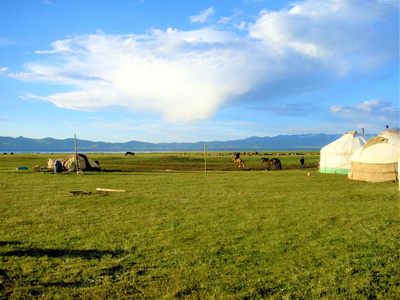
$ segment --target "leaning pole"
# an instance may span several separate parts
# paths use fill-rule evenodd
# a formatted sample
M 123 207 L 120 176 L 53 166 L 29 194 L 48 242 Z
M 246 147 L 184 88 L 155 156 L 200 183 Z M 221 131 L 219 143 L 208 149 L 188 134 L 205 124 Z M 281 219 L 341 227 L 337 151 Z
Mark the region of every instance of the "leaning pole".
M 79 173 L 79 167 L 78 158 L 77 147 L 77 143 L 76 134 L 74 134 L 74 138 L 75 150 L 75 159 L 76 171 L 78 175 Z

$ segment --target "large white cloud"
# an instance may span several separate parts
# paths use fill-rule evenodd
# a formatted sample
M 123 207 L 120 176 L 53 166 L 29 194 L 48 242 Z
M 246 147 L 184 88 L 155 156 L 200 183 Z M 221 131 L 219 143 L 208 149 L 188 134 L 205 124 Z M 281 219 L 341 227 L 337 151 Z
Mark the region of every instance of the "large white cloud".
M 70 92 L 58 92 L 44 96 L 33 96 L 39 99 L 52 102 L 59 107 L 83 110 L 93 110 L 106 107 L 119 106 L 135 112 L 149 112 L 159 114 L 169 121 L 190 121 L 208 118 L 216 113 L 220 107 L 233 100 L 248 100 L 252 93 L 259 91 L 276 95 L 288 92 L 287 82 L 291 82 L 291 92 L 314 88 L 322 77 L 341 77 L 354 73 L 379 70 L 382 65 L 397 59 L 398 28 L 396 22 L 398 8 L 396 2 L 382 1 L 309 0 L 296 4 L 279 12 L 263 11 L 255 22 L 248 25 L 248 37 L 243 37 L 217 27 L 208 27 L 191 31 L 169 29 L 165 31 L 153 30 L 143 35 L 109 35 L 100 33 L 77 36 L 53 42 L 51 51 L 36 51 L 49 59 L 49 63 L 28 63 L 24 72 L 8 75 L 23 80 L 72 86 Z
M 146 36 L 112 36 L 99 33 L 54 42 L 52 51 L 40 51 L 41 54 L 61 55 L 61 63 L 55 66 L 48 66 L 32 63 L 27 66 L 29 72 L 11 75 L 29 81 L 39 81 L 71 85 L 75 87 L 74 91 L 52 94 L 41 99 L 50 101 L 61 107 L 73 109 L 92 109 L 109 106 L 121 106 L 136 111 L 148 111 L 162 114 L 169 121 L 205 119 L 216 113 L 217 110 L 228 98 L 248 92 L 256 81 L 252 77 L 259 69 L 257 60 L 253 59 L 251 52 L 241 50 L 242 43 L 237 43 L 233 34 L 206 28 L 198 31 L 187 32 L 169 29 L 165 33 L 157 30 Z
M 361 72 L 370 71 L 393 59 L 398 53 L 398 5 L 393 1 L 355 0 L 308 0 L 310 1 L 299 2 L 287 10 L 276 12 L 264 10 L 257 21 L 250 25 L 249 33 L 251 37 L 262 40 L 266 47 L 273 49 L 277 55 L 292 55 L 296 53 L 313 62 L 324 63 L 326 67 L 335 68 L 342 76 L 354 71 Z

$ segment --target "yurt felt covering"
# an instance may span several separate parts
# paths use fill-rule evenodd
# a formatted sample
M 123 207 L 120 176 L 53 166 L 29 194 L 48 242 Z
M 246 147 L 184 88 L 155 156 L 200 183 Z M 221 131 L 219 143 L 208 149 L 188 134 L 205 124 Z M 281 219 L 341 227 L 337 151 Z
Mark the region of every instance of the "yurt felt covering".
M 321 173 L 329 173 L 346 174 L 349 172 L 351 165 L 351 157 L 353 153 L 364 145 L 365 140 L 362 136 L 358 135 L 356 131 L 351 131 L 353 132 L 346 133 L 338 139 L 322 148 L 320 154 L 320 169 L 319 169 Z
M 354 153 L 351 158 L 351 168 L 348 176 L 350 179 L 369 182 L 375 182 L 398 181 L 398 152 L 400 151 L 399 134 L 399 130 L 388 130 L 381 133 L 379 136 L 371 138 L 365 145 Z

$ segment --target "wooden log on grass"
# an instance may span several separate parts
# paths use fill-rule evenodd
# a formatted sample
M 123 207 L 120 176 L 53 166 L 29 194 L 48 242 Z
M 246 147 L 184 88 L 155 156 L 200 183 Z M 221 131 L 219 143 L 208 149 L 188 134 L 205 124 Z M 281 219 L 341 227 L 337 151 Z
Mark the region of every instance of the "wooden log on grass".
M 126 190 L 118 189 L 111 189 L 97 188 L 96 191 L 109 192 L 126 192 Z

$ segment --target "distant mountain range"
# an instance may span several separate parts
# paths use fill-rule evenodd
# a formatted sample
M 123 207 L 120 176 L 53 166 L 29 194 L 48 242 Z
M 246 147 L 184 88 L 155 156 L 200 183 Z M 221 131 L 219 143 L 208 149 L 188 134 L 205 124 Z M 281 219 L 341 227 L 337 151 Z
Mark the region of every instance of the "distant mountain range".
M 251 137 L 239 140 L 206 142 L 207 151 L 310 151 L 318 151 L 324 146 L 339 138 L 343 134 L 322 134 L 282 135 L 271 137 Z M 131 141 L 123 143 L 95 142 L 77 139 L 78 152 L 124 152 L 128 151 L 139 152 L 158 152 L 181 151 L 203 151 L 205 142 L 181 143 L 152 143 L 136 141 Z M 62 139 L 64 140 L 50 138 L 36 139 L 21 137 L 16 138 L 10 137 L 0 137 L 0 152 L 74 152 L 74 139 Z M 367 141 L 371 136 L 364 136 Z

